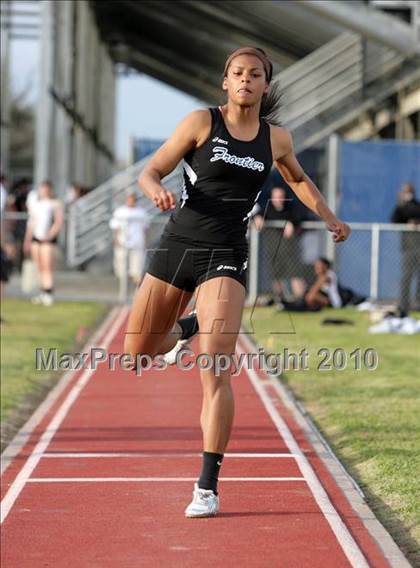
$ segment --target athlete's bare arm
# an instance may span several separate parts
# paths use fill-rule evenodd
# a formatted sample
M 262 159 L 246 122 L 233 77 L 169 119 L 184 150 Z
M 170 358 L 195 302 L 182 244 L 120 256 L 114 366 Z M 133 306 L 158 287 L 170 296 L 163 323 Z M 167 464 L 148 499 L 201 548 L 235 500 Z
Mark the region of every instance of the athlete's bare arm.
M 179 123 L 171 136 L 153 155 L 143 170 L 138 179 L 138 183 L 144 194 L 152 200 L 158 208 L 163 211 L 174 208 L 176 203 L 175 195 L 163 187 L 159 181 L 173 171 L 186 152 L 195 147 L 200 145 L 208 137 L 211 126 L 211 116 L 208 110 L 204 109 L 202 110 L 196 110 L 190 113 Z
M 334 243 L 346 240 L 350 234 L 351 230 L 347 224 L 339 220 L 329 208 L 324 198 L 314 183 L 306 174 L 299 163 L 294 153 L 293 143 L 291 135 L 285 128 L 274 126 L 270 126 L 271 132 L 271 139 L 273 154 L 273 161 L 283 178 L 300 200 L 312 211 L 324 220 L 328 228 L 333 234 Z

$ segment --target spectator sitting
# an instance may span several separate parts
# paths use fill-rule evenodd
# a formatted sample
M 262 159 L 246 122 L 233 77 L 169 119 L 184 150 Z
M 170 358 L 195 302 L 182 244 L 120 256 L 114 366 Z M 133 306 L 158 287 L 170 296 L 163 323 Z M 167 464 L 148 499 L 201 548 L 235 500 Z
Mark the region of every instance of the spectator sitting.
M 331 263 L 328 259 L 321 257 L 315 261 L 314 266 L 315 273 L 317 278 L 314 284 L 310 288 L 305 297 L 305 301 L 309 308 L 316 308 L 331 307 L 338 308 L 342 307 L 342 300 L 339 293 L 338 286 L 338 281 L 336 273 L 331 268 Z
M 336 273 L 332 270 L 330 261 L 324 257 L 319 257 L 314 264 L 314 268 L 316 275 L 316 279 L 303 298 L 297 301 L 289 302 L 283 300 L 278 305 L 278 310 L 297 311 L 318 311 L 326 307 L 340 308 L 349 304 L 354 305 L 364 301 L 365 298 L 353 292 L 351 289 L 345 288 L 339 285 Z

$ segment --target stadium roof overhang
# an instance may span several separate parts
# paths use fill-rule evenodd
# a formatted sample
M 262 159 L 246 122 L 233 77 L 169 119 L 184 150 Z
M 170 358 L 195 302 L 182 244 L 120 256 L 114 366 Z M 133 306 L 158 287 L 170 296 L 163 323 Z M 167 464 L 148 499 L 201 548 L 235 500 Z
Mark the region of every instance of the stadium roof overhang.
M 359 30 L 360 25 L 350 12 L 337 11 L 334 7 L 340 2 L 283 1 L 247 1 L 235 0 L 213 1 L 191 0 L 130 0 L 108 1 L 91 0 L 91 4 L 94 10 L 101 35 L 110 48 L 111 54 L 116 61 L 152 76 L 206 102 L 213 104 L 220 101 L 223 64 L 228 53 L 239 46 L 252 45 L 264 48 L 273 61 L 275 74 L 302 58 L 346 30 L 352 29 L 381 41 L 393 41 L 396 48 L 401 43 L 401 50 L 411 49 L 405 33 L 410 27 L 383 14 L 371 13 L 371 23 Z M 385 33 L 387 17 L 393 25 Z M 361 10 L 368 9 L 363 3 L 356 2 Z
M 343 29 L 335 24 L 327 24 L 323 18 L 311 15 L 311 25 L 307 26 L 308 14 L 293 2 L 289 10 L 284 10 L 282 3 L 272 2 L 223 1 L 171 0 L 122 0 L 104 2 L 92 1 L 101 34 L 107 43 L 115 60 L 150 75 L 209 103 L 214 103 L 220 100 L 222 70 L 227 54 L 239 46 L 252 45 L 263 47 L 272 59 L 276 73 L 290 65 L 337 35 Z

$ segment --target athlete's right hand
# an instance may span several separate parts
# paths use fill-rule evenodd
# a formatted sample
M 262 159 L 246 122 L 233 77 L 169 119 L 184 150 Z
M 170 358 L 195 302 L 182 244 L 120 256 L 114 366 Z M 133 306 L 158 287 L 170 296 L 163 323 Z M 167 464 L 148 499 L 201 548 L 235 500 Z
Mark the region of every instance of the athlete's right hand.
M 162 189 L 153 195 L 152 200 L 157 207 L 163 211 L 170 209 L 174 209 L 176 206 L 176 200 L 175 196 L 173 192 L 169 191 L 162 187 Z

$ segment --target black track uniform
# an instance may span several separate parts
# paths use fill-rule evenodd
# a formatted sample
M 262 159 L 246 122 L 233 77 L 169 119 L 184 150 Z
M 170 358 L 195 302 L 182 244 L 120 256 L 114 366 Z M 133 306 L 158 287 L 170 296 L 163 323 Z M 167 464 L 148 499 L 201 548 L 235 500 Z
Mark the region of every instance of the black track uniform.
M 261 118 L 258 135 L 252 141 L 241 141 L 231 136 L 226 128 L 220 107 L 211 107 L 210 111 L 212 119 L 211 133 L 205 143 L 184 155 L 184 183 L 181 199 L 172 213 L 150 262 L 147 272 L 179 288 L 192 292 L 196 286 L 213 277 L 222 276 L 232 277 L 246 286 L 246 272 L 248 256 L 248 246 L 246 234 L 251 211 L 270 172 L 272 161 L 269 124 Z

